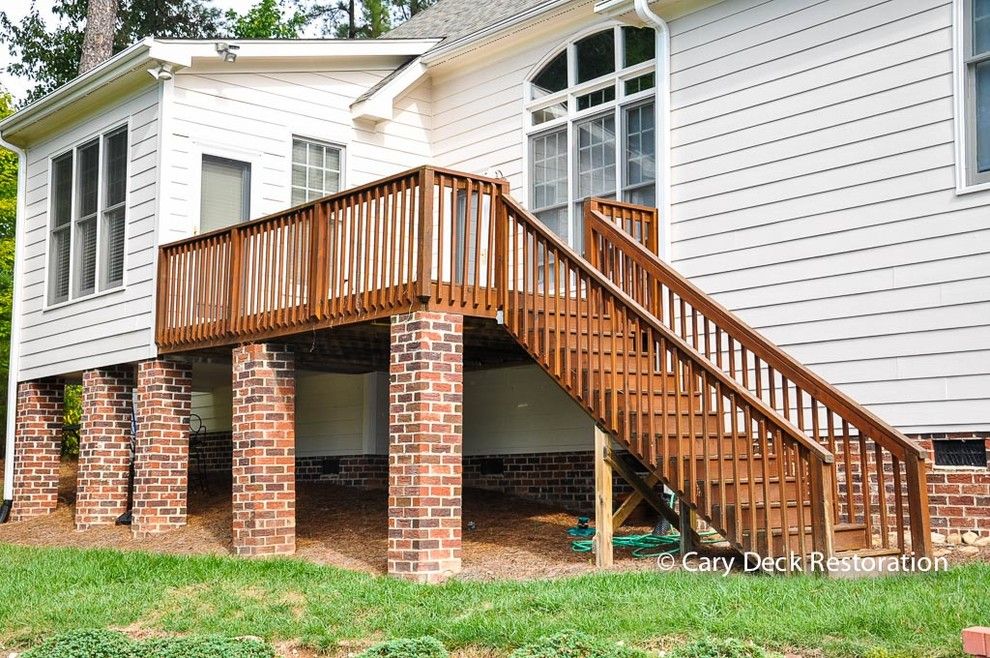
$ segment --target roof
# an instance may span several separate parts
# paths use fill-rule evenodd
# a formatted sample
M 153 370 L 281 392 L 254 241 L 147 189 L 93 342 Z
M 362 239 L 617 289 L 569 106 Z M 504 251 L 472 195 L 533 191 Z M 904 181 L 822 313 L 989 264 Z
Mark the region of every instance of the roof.
M 483 2 L 476 0 L 439 0 L 435 5 L 419 13 L 386 34 L 384 38 L 444 38 L 452 40 L 471 34 L 499 22 L 543 4 L 548 4 L 547 0 L 490 0 Z

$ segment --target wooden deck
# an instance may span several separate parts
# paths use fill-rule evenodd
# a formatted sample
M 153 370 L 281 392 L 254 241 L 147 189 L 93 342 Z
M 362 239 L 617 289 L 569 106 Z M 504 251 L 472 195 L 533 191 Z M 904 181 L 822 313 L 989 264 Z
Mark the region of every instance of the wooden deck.
M 484 319 L 498 318 L 508 333 L 609 434 L 738 548 L 767 556 L 848 550 L 877 550 L 930 556 L 924 453 L 915 444 L 766 340 L 656 257 L 658 222 L 656 210 L 600 199 L 585 202 L 585 256 L 578 255 L 508 195 L 507 182 L 435 168 L 413 170 L 245 224 L 161 247 L 156 335 L 162 353 L 187 352 L 310 333 L 423 309 L 441 310 Z

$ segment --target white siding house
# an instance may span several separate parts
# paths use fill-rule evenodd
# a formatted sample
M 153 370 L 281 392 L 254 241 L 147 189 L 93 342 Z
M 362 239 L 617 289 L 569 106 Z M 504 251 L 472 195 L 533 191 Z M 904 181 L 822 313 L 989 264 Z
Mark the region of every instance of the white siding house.
M 355 186 L 426 163 L 509 180 L 514 197 L 532 208 L 543 165 L 534 162 L 534 140 L 556 125 L 570 154 L 598 104 L 612 113 L 613 184 L 631 186 L 628 109 L 647 107 L 651 126 L 642 130 L 653 173 L 644 180 L 661 212 L 661 252 L 682 273 L 804 363 L 905 433 L 990 433 L 990 190 L 966 181 L 965 89 L 961 68 L 966 0 L 544 0 L 479 3 L 444 0 L 383 39 L 371 42 L 240 42 L 236 62 L 223 61 L 214 42 L 144 41 L 94 72 L 0 124 L 3 141 L 25 151 L 12 380 L 17 382 L 59 375 L 75 379 L 86 369 L 153 358 L 157 247 L 204 231 L 204 157 L 244 172 L 242 193 L 217 201 L 245 220 L 294 206 L 294 174 L 306 176 L 298 157 L 299 139 L 334 152 L 334 165 L 321 159 L 322 193 Z M 126 126 L 128 143 L 124 285 L 55 304 L 49 302 L 52 158 L 119 126 Z M 464 453 L 475 455 L 590 450 L 593 423 L 535 366 L 467 373 Z M 383 375 L 306 373 L 299 381 L 299 454 L 309 456 L 386 452 Z M 215 432 L 230 428 L 229 371 L 196 368 L 194 409 Z M 618 87 L 580 80 L 577 43 L 605 30 L 615 34 Z M 565 212 L 576 217 L 581 165 L 561 151 Z M 569 84 L 535 93 L 535 80 L 562 53 L 570 53 Z M 571 92 L 578 110 L 537 120 L 543 98 Z M 626 26 L 650 31 L 653 53 L 631 61 Z

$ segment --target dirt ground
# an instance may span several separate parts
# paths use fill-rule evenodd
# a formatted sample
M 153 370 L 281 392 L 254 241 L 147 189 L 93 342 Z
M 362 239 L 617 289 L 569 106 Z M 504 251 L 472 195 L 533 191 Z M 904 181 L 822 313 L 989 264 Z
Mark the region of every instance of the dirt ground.
M 463 531 L 463 578 L 474 580 L 547 578 L 584 573 L 595 567 L 590 553 L 574 553 L 566 531 L 575 524 L 575 516 L 558 508 L 492 492 L 468 489 L 465 493 L 463 516 L 464 524 L 473 521 L 477 529 Z M 230 480 L 213 479 L 205 492 L 194 485 L 189 497 L 188 526 L 151 539 L 133 539 L 127 527 L 106 527 L 77 532 L 73 526 L 76 470 L 74 463 L 62 463 L 58 508 L 52 515 L 24 522 L 0 525 L 0 542 L 9 544 L 151 551 L 178 554 L 230 554 L 231 546 Z M 318 563 L 378 574 L 386 571 L 387 535 L 387 500 L 385 491 L 366 491 L 319 483 L 300 483 L 297 492 L 297 557 Z M 616 550 L 616 568 L 626 570 L 656 568 L 653 560 L 635 560 L 626 551 Z M 649 532 L 649 528 L 628 527 L 622 532 L 635 533 Z

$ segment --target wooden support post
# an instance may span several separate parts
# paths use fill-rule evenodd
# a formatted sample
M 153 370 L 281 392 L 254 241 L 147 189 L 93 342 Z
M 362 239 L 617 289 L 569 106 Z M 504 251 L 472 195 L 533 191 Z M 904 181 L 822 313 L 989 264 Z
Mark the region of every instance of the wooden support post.
M 679 516 L 681 523 L 679 527 L 680 535 L 680 554 L 682 557 L 690 552 L 698 550 L 697 536 L 696 532 L 697 526 L 696 514 L 683 499 L 678 501 L 680 511 Z
M 640 476 L 622 460 L 610 453 L 608 458 L 611 466 L 634 490 L 630 497 L 626 499 L 613 516 L 613 529 L 619 528 L 639 503 L 644 501 L 665 518 L 675 527 L 679 528 L 680 518 L 653 488 L 659 482 L 659 478 L 652 473 L 646 481 Z
M 596 425 L 595 430 L 595 533 L 593 546 L 596 558 L 596 567 L 601 568 L 607 568 L 613 566 L 613 525 L 612 521 L 613 517 L 612 477 L 610 435 Z

